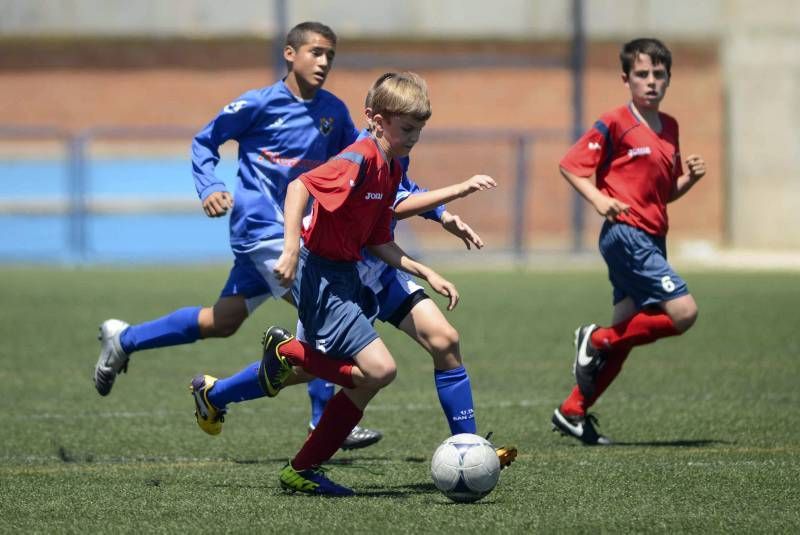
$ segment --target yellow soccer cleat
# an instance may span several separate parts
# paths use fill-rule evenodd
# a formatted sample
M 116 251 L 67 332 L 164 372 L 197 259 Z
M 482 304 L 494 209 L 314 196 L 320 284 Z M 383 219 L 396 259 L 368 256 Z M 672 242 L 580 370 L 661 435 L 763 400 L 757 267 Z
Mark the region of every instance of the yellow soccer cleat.
M 512 462 L 517 459 L 518 452 L 516 446 L 503 446 L 495 449 L 498 458 L 500 463 L 501 470 L 511 465 Z
M 224 421 L 225 409 L 219 409 L 213 406 L 208 399 L 208 392 L 213 386 L 217 382 L 217 378 L 209 375 L 200 374 L 195 377 L 190 384 L 190 390 L 192 393 L 196 408 L 195 413 L 198 426 L 206 433 L 212 435 L 218 435 L 222 430 L 222 424 Z

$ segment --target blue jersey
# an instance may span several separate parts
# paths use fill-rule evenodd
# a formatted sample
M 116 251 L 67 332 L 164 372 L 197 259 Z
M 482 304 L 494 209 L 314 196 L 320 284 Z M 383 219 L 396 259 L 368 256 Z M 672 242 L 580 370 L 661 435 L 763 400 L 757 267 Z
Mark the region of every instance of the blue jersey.
M 284 220 L 283 209 L 288 183 L 299 175 L 316 167 L 354 142 L 358 134 L 344 103 L 330 92 L 320 89 L 312 100 L 304 101 L 293 95 L 282 80 L 270 86 L 249 91 L 224 107 L 220 114 L 197 134 L 192 145 L 193 174 L 198 195 L 202 201 L 214 192 L 227 190 L 224 181 L 216 177 L 215 170 L 220 158 L 219 147 L 228 140 L 235 139 L 239 143 L 238 155 L 239 169 L 230 221 L 230 240 L 233 250 L 244 250 L 264 239 L 282 238 L 284 234 Z

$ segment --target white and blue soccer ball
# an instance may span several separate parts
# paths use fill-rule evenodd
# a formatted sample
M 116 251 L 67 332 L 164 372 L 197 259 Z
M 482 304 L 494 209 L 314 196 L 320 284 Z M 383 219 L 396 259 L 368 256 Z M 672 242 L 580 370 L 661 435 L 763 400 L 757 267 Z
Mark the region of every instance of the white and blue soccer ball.
M 431 463 L 431 472 L 434 484 L 446 496 L 456 502 L 474 502 L 488 495 L 495 487 L 498 481 L 501 467 L 495 449 L 489 441 L 477 435 L 466 433 L 450 436 L 434 452 Z

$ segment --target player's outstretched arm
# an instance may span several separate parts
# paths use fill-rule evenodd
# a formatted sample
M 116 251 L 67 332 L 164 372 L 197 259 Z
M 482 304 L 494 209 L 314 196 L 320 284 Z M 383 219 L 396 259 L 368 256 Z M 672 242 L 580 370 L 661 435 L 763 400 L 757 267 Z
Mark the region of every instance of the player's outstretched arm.
M 579 177 L 560 166 L 560 172 L 571 185 L 577 191 L 593 206 L 600 215 L 612 222 L 616 220 L 617 216 L 623 213 L 627 213 L 630 207 L 626 203 L 605 195 L 596 187 L 591 177 Z
M 494 188 L 498 185 L 492 177 L 485 175 L 475 175 L 462 182 L 426 192 L 415 193 L 407 197 L 396 206 L 394 210 L 396 219 L 400 220 L 429 211 L 441 205 L 456 199 L 465 197 L 476 192 L 489 190 Z
M 301 180 L 295 179 L 288 185 L 284 208 L 284 245 L 282 253 L 275 265 L 273 271 L 282 287 L 290 287 L 294 280 L 299 258 L 300 240 L 302 217 L 310 195 L 308 189 Z
M 407 272 L 412 275 L 425 279 L 429 284 L 433 290 L 449 299 L 447 310 L 453 310 L 459 302 L 459 295 L 455 286 L 428 266 L 414 260 L 405 253 L 395 242 L 391 241 L 380 245 L 367 246 L 370 253 L 392 266 Z
M 675 201 L 681 197 L 693 187 L 699 180 L 705 176 L 706 172 L 706 164 L 704 160 L 701 156 L 692 154 L 687 157 L 686 161 L 686 165 L 688 172 L 678 178 L 675 185 L 675 189 L 669 202 Z
M 463 241 L 467 249 L 471 249 L 471 245 L 475 245 L 475 247 L 479 249 L 483 247 L 484 243 L 479 235 L 466 223 L 457 215 L 451 213 L 446 210 L 442 213 L 441 220 L 442 227 L 449 232 Z
M 217 191 L 212 193 L 202 201 L 202 206 L 204 211 L 208 217 L 220 217 L 225 215 L 233 206 L 233 199 L 229 192 L 225 191 Z

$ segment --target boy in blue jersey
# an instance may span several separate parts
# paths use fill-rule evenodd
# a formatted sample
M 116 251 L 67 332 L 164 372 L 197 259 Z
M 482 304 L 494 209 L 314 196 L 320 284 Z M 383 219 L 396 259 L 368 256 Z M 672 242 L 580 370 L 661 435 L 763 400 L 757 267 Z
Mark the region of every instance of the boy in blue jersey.
M 196 188 L 206 215 L 219 218 L 230 212 L 230 241 L 235 260 L 228 279 L 217 302 L 211 307 L 186 307 L 149 322 L 133 325 L 114 319 L 104 321 L 100 328 L 101 351 L 95 368 L 94 381 L 97 391 L 108 396 L 118 373 L 127 371 L 129 358 L 136 351 L 191 343 L 199 339 L 231 336 L 258 306 L 270 297 L 291 300 L 273 276 L 273 267 L 283 247 L 283 205 L 288 183 L 301 174 L 323 163 L 355 140 L 358 133 L 343 102 L 322 87 L 331 68 L 335 53 L 336 35 L 328 26 L 315 22 L 297 24 L 287 35 L 284 57 L 289 71 L 286 78 L 268 87 L 249 91 L 230 103 L 195 137 L 192 147 L 193 172 Z M 239 142 L 239 167 L 237 185 L 233 196 L 228 192 L 225 183 L 215 175 L 221 145 L 232 138 Z

